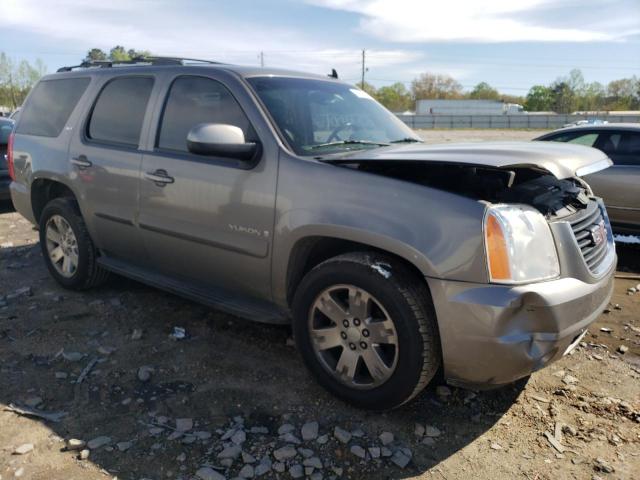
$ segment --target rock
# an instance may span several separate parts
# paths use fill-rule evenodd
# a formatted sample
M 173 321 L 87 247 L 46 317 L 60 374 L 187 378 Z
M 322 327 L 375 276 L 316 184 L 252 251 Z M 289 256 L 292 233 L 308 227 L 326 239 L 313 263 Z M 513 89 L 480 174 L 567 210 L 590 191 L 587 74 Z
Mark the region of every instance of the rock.
M 222 460 L 225 459 L 236 459 L 242 452 L 241 448 L 237 445 L 233 445 L 225 448 L 219 453 L 218 452 L 217 458 Z
M 89 450 L 94 450 L 110 444 L 112 441 L 111 437 L 105 436 L 99 436 L 87 442 L 87 446 Z
M 252 455 L 250 453 L 242 451 L 242 459 L 243 463 L 248 464 L 254 463 L 256 462 L 256 458 Z
M 629 287 L 627 290 L 628 293 L 633 294 L 637 293 L 638 290 L 634 287 Z
M 620 345 L 617 350 L 619 353 L 624 354 L 630 349 L 628 347 L 624 345 Z
M 238 476 L 242 478 L 249 479 L 254 477 L 254 468 L 250 465 L 244 465 L 240 471 L 239 470 Z
M 597 458 L 594 463 L 594 467 L 596 471 L 600 471 L 606 473 L 611 473 L 615 472 L 615 468 L 602 458 Z
M 284 473 L 286 470 L 286 464 L 282 462 L 276 462 L 273 464 L 273 468 L 276 472 L 280 473 Z
M 119 451 L 124 452 L 128 450 L 132 446 L 132 442 L 130 441 L 125 441 L 123 442 L 118 442 L 116 445 Z
M 84 354 L 77 352 L 63 352 L 62 357 L 66 360 L 70 362 L 75 362 L 79 361 L 83 358 Z
M 79 455 L 79 459 L 82 460 L 86 460 L 89 458 L 90 454 L 90 450 L 88 449 L 84 449 L 80 451 Z
M 437 428 L 436 427 L 427 425 L 425 429 L 425 435 L 428 437 L 438 437 L 441 435 L 441 431 Z
M 434 446 L 436 442 L 435 442 L 434 438 L 430 437 L 424 437 L 421 443 L 424 445 L 430 446 Z
M 155 371 L 153 367 L 144 365 L 146 366 L 141 366 L 138 370 L 137 375 L 138 379 L 143 382 L 148 382 L 151 378 L 151 377 L 154 372 Z
M 182 432 L 186 432 L 192 429 L 193 427 L 193 419 L 189 418 L 179 418 L 175 420 L 176 426 L 176 430 Z
M 55 372 L 55 378 L 58 379 L 66 379 L 68 378 L 68 374 L 66 372 L 62 372 L 58 371 L 59 372 Z
M 66 441 L 66 446 L 67 450 L 79 450 L 83 449 L 86 445 L 85 441 L 79 439 L 71 438 Z
M 273 455 L 275 459 L 281 461 L 290 459 L 295 457 L 297 454 L 296 448 L 290 445 L 286 445 L 274 451 Z
M 321 461 L 318 457 L 310 457 L 312 458 L 308 458 L 303 461 L 303 466 L 308 467 L 312 467 L 318 469 L 322 469 L 323 465 Z
M 33 451 L 34 447 L 35 446 L 31 443 L 26 443 L 19 446 L 15 449 L 13 453 L 17 455 L 24 455 Z
M 168 336 L 173 340 L 182 340 L 186 338 L 187 336 L 186 329 L 182 327 L 177 326 L 173 327 L 172 333 Z
M 250 429 L 250 433 L 255 434 L 268 434 L 269 432 L 268 428 L 264 427 L 253 427 Z
M 401 468 L 405 468 L 409 463 L 411 459 L 411 457 L 407 455 L 402 451 L 400 450 L 396 450 L 398 451 L 394 452 L 391 458 L 391 462 L 392 462 L 396 465 Z
M 25 471 L 24 467 L 21 467 L 14 471 L 14 477 L 19 478 L 23 476 Z
M 305 458 L 309 458 L 313 456 L 314 454 L 313 450 L 310 449 L 300 448 L 299 447 L 298 452 Z
M 108 356 L 115 352 L 116 350 L 116 348 L 115 347 L 105 346 L 99 346 L 97 350 L 101 355 Z
M 290 476 L 294 479 L 296 479 L 304 477 L 304 471 L 303 466 L 299 464 L 295 464 L 289 468 L 289 472 Z
M 131 340 L 135 340 L 134 341 L 142 339 L 143 333 L 142 329 L 134 329 L 131 335 Z
M 254 472 L 255 476 L 261 476 L 265 474 L 271 470 L 272 464 L 271 459 L 270 461 L 269 457 L 265 456 L 261 460 L 259 464 L 254 468 Z
M 195 474 L 199 479 L 204 480 L 225 480 L 225 476 L 221 474 L 215 470 L 209 467 L 202 467 L 197 470 Z
M 212 435 L 211 434 L 210 432 L 206 431 L 197 431 L 193 432 L 193 434 L 197 439 L 202 441 L 210 439 Z
M 393 453 L 390 449 L 386 447 L 382 447 L 381 450 L 381 455 L 386 458 L 391 457 Z
M 308 441 L 316 439 L 318 436 L 319 426 L 318 422 L 309 422 L 304 424 L 301 429 L 301 435 L 303 441 Z
M 334 437 L 344 444 L 348 443 L 351 439 L 352 436 L 351 433 L 337 426 L 334 429 Z
M 384 446 L 388 445 L 394 441 L 394 435 L 390 432 L 382 432 L 379 436 L 379 438 L 381 442 Z
M 353 438 L 361 438 L 365 436 L 366 435 L 364 431 L 362 429 L 358 428 L 351 432 Z
M 283 442 L 297 444 L 302 444 L 301 440 L 292 433 L 290 433 L 290 432 L 280 436 L 280 438 Z
M 619 304 L 615 304 L 614 307 L 615 310 L 622 310 L 622 308 Z
M 381 450 L 380 447 L 369 447 L 368 449 L 370 456 L 374 459 L 380 458 L 381 454 Z
M 490 448 L 494 450 L 501 450 L 504 448 L 501 445 L 495 442 L 494 442 L 490 444 Z
M 234 444 L 239 445 L 240 445 L 246 441 L 246 433 L 242 430 L 237 430 L 231 438 L 231 440 Z
M 424 436 L 425 432 L 425 428 L 423 425 L 419 424 L 415 424 L 414 433 L 416 436 L 420 437 Z
M 613 330 L 610 328 L 606 327 L 602 327 L 601 326 L 600 331 L 606 333 L 611 333 Z
M 359 445 L 353 445 L 350 449 L 351 453 L 357 457 L 364 459 L 366 458 L 366 452 L 364 448 Z
M 328 434 L 325 434 L 320 436 L 316 439 L 317 444 L 323 445 L 326 444 L 329 440 L 329 436 Z
M 294 425 L 290 424 L 287 423 L 280 426 L 278 430 L 278 435 L 284 435 L 288 433 L 292 433 L 295 429 Z
M 578 383 L 578 379 L 577 378 L 572 376 L 572 375 L 567 374 L 562 378 L 562 382 L 568 385 L 574 385 Z
M 183 463 L 186 459 L 187 457 L 185 453 L 184 452 L 180 454 L 176 457 L 176 460 L 181 463 Z

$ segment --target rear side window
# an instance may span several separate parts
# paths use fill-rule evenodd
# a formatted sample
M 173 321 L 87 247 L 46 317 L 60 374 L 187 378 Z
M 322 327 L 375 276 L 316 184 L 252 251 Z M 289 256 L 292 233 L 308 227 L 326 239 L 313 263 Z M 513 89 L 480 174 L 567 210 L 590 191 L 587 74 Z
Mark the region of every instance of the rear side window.
M 201 123 L 218 123 L 234 125 L 242 129 L 247 140 L 255 138 L 248 119 L 235 99 L 225 86 L 214 80 L 201 77 L 189 76 L 184 76 L 176 79 L 171 86 L 163 113 L 157 145 L 161 149 L 182 152 L 187 152 L 186 137 L 191 128 Z
M 38 83 L 31 94 L 25 107 L 20 113 L 20 118 L 16 132 L 21 134 L 51 137 L 57 137 L 62 131 L 70 115 L 90 82 L 90 78 L 70 78 L 68 79 L 46 80 Z
M 102 89 L 92 111 L 87 130 L 87 136 L 92 140 L 134 147 L 138 146 L 144 118 L 147 105 L 153 85 L 153 79 L 148 77 L 124 77 L 112 80 Z
M 591 133 L 587 134 L 584 134 L 568 140 L 568 143 L 576 144 L 586 146 L 592 147 L 597 139 L 598 135 L 597 133 Z

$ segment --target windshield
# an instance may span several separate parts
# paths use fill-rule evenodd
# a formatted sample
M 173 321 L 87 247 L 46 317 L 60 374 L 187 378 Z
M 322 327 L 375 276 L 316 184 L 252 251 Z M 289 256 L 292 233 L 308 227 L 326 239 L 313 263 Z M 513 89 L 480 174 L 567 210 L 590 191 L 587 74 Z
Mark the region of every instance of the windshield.
M 308 79 L 273 77 L 256 77 L 247 79 L 268 110 L 280 131 L 295 152 L 300 155 L 316 155 L 358 149 L 374 148 L 392 143 L 420 141 L 414 132 L 366 93 L 354 87 L 336 82 Z

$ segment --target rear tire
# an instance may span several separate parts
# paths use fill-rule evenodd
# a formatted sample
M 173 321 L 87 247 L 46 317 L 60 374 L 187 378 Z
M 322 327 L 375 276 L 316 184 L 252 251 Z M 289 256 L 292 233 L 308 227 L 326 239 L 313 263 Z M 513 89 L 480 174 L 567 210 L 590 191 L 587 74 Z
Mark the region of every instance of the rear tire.
M 39 226 L 40 245 L 47 268 L 56 281 L 65 288 L 77 290 L 84 290 L 104 283 L 109 275 L 107 271 L 97 265 L 97 251 L 91 239 L 81 214 L 77 203 L 73 198 L 64 197 L 52 200 L 44 208 L 40 217 Z
M 296 343 L 306 365 L 323 387 L 344 400 L 360 408 L 382 410 L 395 408 L 414 398 L 431 380 L 439 368 L 441 360 L 440 345 L 435 313 L 429 292 L 424 281 L 400 261 L 375 252 L 357 252 L 337 256 L 318 265 L 304 277 L 296 292 L 293 303 L 293 327 Z

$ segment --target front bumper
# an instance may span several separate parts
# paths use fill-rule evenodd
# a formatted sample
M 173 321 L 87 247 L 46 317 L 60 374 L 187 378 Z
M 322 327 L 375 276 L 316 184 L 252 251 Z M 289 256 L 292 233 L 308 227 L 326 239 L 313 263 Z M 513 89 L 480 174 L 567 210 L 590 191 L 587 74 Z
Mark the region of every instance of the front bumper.
M 561 357 L 577 343 L 588 327 L 600 314 L 608 303 L 612 295 L 615 267 L 615 260 L 611 269 L 595 283 L 587 283 L 574 278 L 566 278 L 534 284 L 517 286 L 478 284 L 427 278 L 438 318 L 442 348 L 445 377 L 450 384 L 480 389 L 493 387 L 512 382 L 528 375 Z

